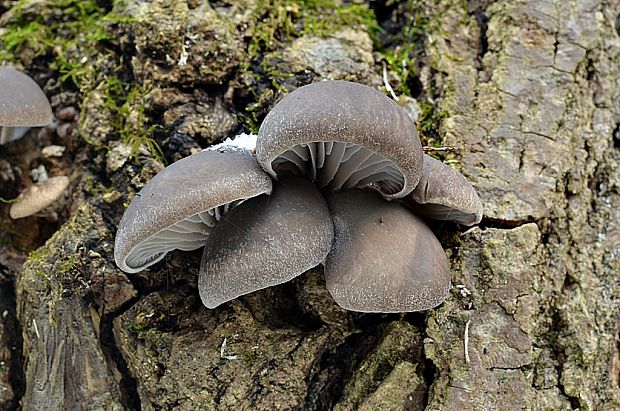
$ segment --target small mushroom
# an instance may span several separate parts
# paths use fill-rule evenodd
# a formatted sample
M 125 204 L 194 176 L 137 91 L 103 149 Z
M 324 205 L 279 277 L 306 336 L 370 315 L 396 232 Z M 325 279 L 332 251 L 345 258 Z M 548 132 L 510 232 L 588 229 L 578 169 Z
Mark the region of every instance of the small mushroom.
M 29 187 L 17 197 L 16 201 L 11 206 L 9 213 L 12 219 L 17 219 L 27 217 L 33 215 L 42 210 L 54 202 L 59 199 L 69 185 L 69 178 L 65 176 L 55 176 L 39 182 Z
M 274 178 L 290 175 L 307 175 L 321 188 L 336 191 L 341 189 L 369 187 L 379 192 L 387 199 L 400 198 L 411 192 L 418 182 L 422 164 L 422 151 L 416 128 L 404 110 L 384 94 L 364 85 L 343 81 L 323 81 L 299 88 L 286 96 L 269 112 L 260 128 L 256 151 L 257 158 L 264 170 Z
M 30 127 L 37 127 L 44 126 L 50 123 L 52 119 L 52 110 L 47 98 L 39 86 L 27 75 L 10 67 L 0 67 L 0 145 L 19 139 L 27 132 Z
M 282 181 L 275 186 L 271 196 L 262 196 L 251 199 L 231 210 L 210 235 L 206 245 L 201 266 L 199 281 L 199 290 L 202 301 L 210 309 L 237 297 L 254 291 L 286 282 L 321 263 L 329 251 L 333 240 L 333 227 L 327 206 L 323 197 L 307 179 L 290 178 Z
M 425 154 L 420 182 L 411 194 L 402 199 L 403 203 L 415 213 L 432 219 L 449 220 L 466 225 L 474 225 L 481 221 L 483 209 L 479 196 L 467 178 L 447 165 Z
M 116 237 L 114 254 L 117 265 L 124 271 L 130 273 L 138 272 L 162 259 L 167 252 L 177 249 L 188 251 L 202 247 L 205 243 L 206 237 L 215 225 L 228 210 L 246 199 L 271 192 L 272 186 L 271 179 L 260 167 L 253 156 L 231 149 L 227 151 L 203 151 L 180 160 L 167 167 L 150 180 L 128 207 L 120 222 Z
M 334 224 L 334 243 L 325 263 L 325 277 L 328 290 L 338 305 L 348 310 L 366 312 L 404 312 L 425 310 L 435 307 L 445 299 L 450 287 L 450 273 L 448 261 L 440 244 L 433 233 L 422 220 L 411 213 L 398 203 L 384 201 L 376 193 L 360 190 L 350 190 L 331 194 L 327 198 Z

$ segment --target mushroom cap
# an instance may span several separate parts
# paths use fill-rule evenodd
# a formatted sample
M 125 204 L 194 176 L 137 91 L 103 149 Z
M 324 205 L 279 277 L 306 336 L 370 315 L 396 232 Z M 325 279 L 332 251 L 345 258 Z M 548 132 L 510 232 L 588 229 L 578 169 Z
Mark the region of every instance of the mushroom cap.
M 422 149 L 415 125 L 404 110 L 399 105 L 383 94 L 365 85 L 344 81 L 323 81 L 301 87 L 284 97 L 268 114 L 260 127 L 256 153 L 259 163 L 272 177 L 277 178 L 279 171 L 297 167 L 308 175 L 321 187 L 327 187 L 333 191 L 356 187 L 369 187 L 379 192 L 387 199 L 404 197 L 417 185 L 422 167 Z
M 400 204 L 383 201 L 376 193 L 360 190 L 351 190 L 332 194 L 327 198 L 334 224 L 334 243 L 325 263 L 325 277 L 328 290 L 338 305 L 348 310 L 366 312 L 404 312 L 425 310 L 435 307 L 445 299 L 450 288 L 450 273 L 448 261 L 440 244 L 431 230 L 418 218 Z
M 0 67 L 0 126 L 17 127 L 29 127 L 44 126 L 50 123 L 52 119 L 52 111 L 48 99 L 41 89 L 34 80 L 27 75 L 10 67 Z
M 424 155 L 424 162 L 420 182 L 413 192 L 403 199 L 404 204 L 417 214 L 433 219 L 442 220 L 448 220 L 467 225 L 473 225 L 481 222 L 483 211 L 483 206 L 477 193 L 466 177 L 446 164 L 427 155 Z
M 150 180 L 134 199 L 126 210 L 119 224 L 115 242 L 115 261 L 122 270 L 129 273 L 140 271 L 162 259 L 167 252 L 177 249 L 188 251 L 204 246 L 206 236 L 223 213 L 239 202 L 261 194 L 270 193 L 272 188 L 271 180 L 258 165 L 254 157 L 237 152 L 203 151 L 178 161 L 167 167 Z
M 56 176 L 37 183 L 31 186 L 24 191 L 17 197 L 17 201 L 12 204 L 9 212 L 11 219 L 17 219 L 30 216 L 44 209 L 55 201 L 59 199 L 69 185 L 69 178 L 65 176 Z
M 218 225 L 208 238 L 201 265 L 198 287 L 202 301 L 209 308 L 214 308 L 223 303 L 248 293 L 288 281 L 322 262 L 329 251 L 333 240 L 333 227 L 328 208 L 323 197 L 307 179 L 290 178 L 282 181 L 275 186 L 271 196 L 261 196 L 247 201 L 233 209 Z

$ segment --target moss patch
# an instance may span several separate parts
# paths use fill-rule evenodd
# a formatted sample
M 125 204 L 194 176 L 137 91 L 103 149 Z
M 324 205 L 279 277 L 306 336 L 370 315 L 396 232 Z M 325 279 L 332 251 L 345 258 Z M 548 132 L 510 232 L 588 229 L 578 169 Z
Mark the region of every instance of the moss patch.
M 140 147 L 143 146 L 160 160 L 164 156 L 152 136 L 157 127 L 149 124 L 142 100 L 147 91 L 141 85 L 122 80 L 109 73 L 122 67 L 113 45 L 117 35 L 114 31 L 115 26 L 122 23 L 131 23 L 130 19 L 108 11 L 95 1 L 57 0 L 41 4 L 20 0 L 9 12 L 4 32 L 0 37 L 0 59 L 3 63 L 16 63 L 20 61 L 28 65 L 30 58 L 55 72 L 54 76 L 60 80 L 65 88 L 75 88 L 83 97 L 98 88 L 105 91 L 103 98 L 105 107 L 112 115 L 111 124 L 113 128 L 112 134 L 132 147 L 132 156 L 136 156 Z M 94 142 L 85 133 L 81 134 L 88 143 Z
M 148 93 L 146 89 L 134 83 L 121 82 L 117 77 L 110 77 L 105 79 L 104 94 L 105 107 L 109 110 L 112 115 L 115 133 L 117 133 L 122 142 L 130 146 L 131 150 L 130 158 L 135 158 L 141 146 L 143 146 L 160 161 L 164 162 L 164 156 L 161 149 L 155 140 L 151 137 L 155 131 L 161 128 L 161 126 L 149 124 L 149 120 L 145 113 L 144 96 Z
M 245 120 L 247 128 L 256 133 L 261 118 L 270 104 L 272 104 L 278 92 L 287 92 L 288 79 L 295 75 L 282 66 L 281 51 L 286 43 L 304 35 L 311 35 L 326 37 L 343 28 L 350 27 L 369 32 L 378 32 L 380 28 L 376 21 L 374 11 L 365 5 L 355 4 L 345 4 L 338 0 L 311 0 L 303 1 L 281 0 L 260 0 L 249 20 L 245 40 L 247 45 L 246 50 L 240 58 L 239 77 L 245 86 L 249 86 L 250 95 L 246 110 L 249 115 Z

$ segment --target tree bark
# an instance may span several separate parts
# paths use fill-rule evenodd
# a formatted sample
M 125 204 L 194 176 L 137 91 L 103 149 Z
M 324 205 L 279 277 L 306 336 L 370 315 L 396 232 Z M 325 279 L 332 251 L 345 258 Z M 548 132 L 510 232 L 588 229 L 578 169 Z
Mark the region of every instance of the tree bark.
M 164 165 L 146 151 L 128 159 L 113 130 L 118 117 L 106 102 L 103 82 L 80 91 L 81 121 L 72 123 L 92 144 L 75 134 L 67 148 L 74 156 L 68 169 L 73 181 L 67 221 L 21 266 L 0 252 L 0 269 L 17 280 L 0 282 L 0 296 L 10 302 L 0 326 L 0 403 L 6 408 L 38 409 L 405 410 L 603 410 L 620 409 L 620 281 L 620 1 L 459 1 L 417 2 L 425 17 L 422 38 L 423 51 L 415 57 L 421 97 L 433 102 L 441 118 L 442 145 L 461 148 L 444 158 L 473 182 L 485 206 L 483 223 L 470 230 L 449 224 L 434 225 L 451 263 L 453 287 L 446 302 L 431 311 L 401 315 L 358 314 L 342 310 L 329 298 L 319 266 L 287 284 L 250 294 L 210 311 L 201 305 L 196 286 L 201 252 L 174 252 L 149 271 L 127 276 L 113 264 L 114 233 L 127 201 Z M 149 3 L 129 0 L 113 9 L 126 19 L 107 28 L 114 35 L 106 59 L 88 56 L 99 71 L 111 73 L 121 70 L 126 81 L 147 86 L 127 118 L 135 120 L 142 110 L 149 123 L 167 127 L 157 140 L 170 162 L 244 127 L 243 101 L 253 101 L 245 87 L 258 91 L 265 112 L 283 92 L 252 78 L 237 67 L 241 54 L 260 26 L 249 24 L 248 15 L 259 7 L 252 1 L 212 6 L 205 2 L 159 0 Z M 351 27 L 320 36 L 305 34 L 281 40 L 283 45 L 262 57 L 290 75 L 279 86 L 292 88 L 320 78 L 343 78 L 382 87 L 382 65 L 365 28 Z M 18 56 L 25 66 L 41 64 L 24 48 Z M 379 24 L 392 6 L 373 3 Z M 16 18 L 9 9 L 0 24 L 7 25 Z M 10 331 L 19 325 L 21 337 Z M 264 18 L 277 14 L 274 7 Z

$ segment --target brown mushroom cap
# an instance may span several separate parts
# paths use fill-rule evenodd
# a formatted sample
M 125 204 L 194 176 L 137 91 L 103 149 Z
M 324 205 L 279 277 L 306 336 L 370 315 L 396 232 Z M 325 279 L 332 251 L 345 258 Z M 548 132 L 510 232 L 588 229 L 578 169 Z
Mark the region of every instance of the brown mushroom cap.
M 223 214 L 231 207 L 246 199 L 271 192 L 272 186 L 271 179 L 259 166 L 253 156 L 234 151 L 225 152 L 215 151 L 203 151 L 180 160 L 167 167 L 154 177 L 140 192 L 128 207 L 120 221 L 115 243 L 115 261 L 122 270 L 129 273 L 137 272 L 161 260 L 167 252 L 177 249 L 189 251 L 203 246 L 208 233 Z
M 404 312 L 425 310 L 437 306 L 445 299 L 450 287 L 450 270 L 444 251 L 433 233 L 422 221 L 399 204 L 385 202 L 375 193 L 358 189 L 328 195 L 328 201 L 334 224 L 334 243 L 325 263 L 325 276 L 328 290 L 338 305 L 349 310 L 365 312 Z
M 415 125 L 401 107 L 382 93 L 364 85 L 343 81 L 323 81 L 302 87 L 285 96 L 269 113 L 260 127 L 256 150 L 257 159 L 263 168 L 273 177 L 288 173 L 308 175 L 321 188 L 326 187 L 334 191 L 356 187 L 369 187 L 379 192 L 387 199 L 404 197 L 417 185 L 422 165 L 422 149 Z
M 247 201 L 233 209 L 218 225 L 209 237 L 202 260 L 199 281 L 200 296 L 206 307 L 213 308 L 237 297 L 261 289 L 288 281 L 322 262 L 329 251 L 333 240 L 333 227 L 327 206 L 323 197 L 307 179 L 290 178 L 282 181 L 275 186 L 272 196 L 261 196 Z
M 37 213 L 59 199 L 69 185 L 69 178 L 65 176 L 56 176 L 37 183 L 28 188 L 18 196 L 17 201 L 12 204 L 9 212 L 11 219 L 17 219 L 27 217 Z
M 424 162 L 420 182 L 411 194 L 402 199 L 404 204 L 417 214 L 433 219 L 448 220 L 467 225 L 473 225 L 478 223 L 482 220 L 483 208 L 479 196 L 467 178 L 449 166 L 427 155 L 424 155 Z
M 0 129 L 0 144 L 17 139 L 23 135 L 23 127 L 33 127 L 44 126 L 50 123 L 52 119 L 52 112 L 51 107 L 47 98 L 41 89 L 34 80 L 27 75 L 10 67 L 0 67 Z

